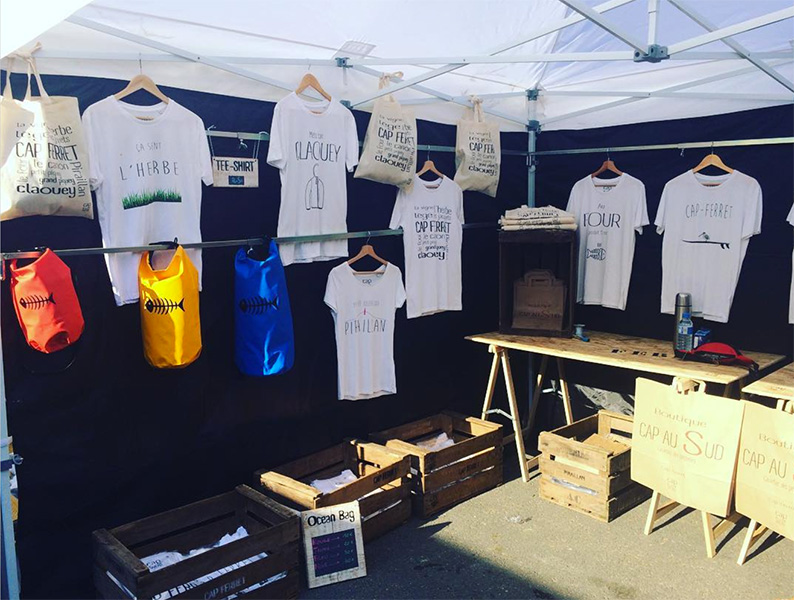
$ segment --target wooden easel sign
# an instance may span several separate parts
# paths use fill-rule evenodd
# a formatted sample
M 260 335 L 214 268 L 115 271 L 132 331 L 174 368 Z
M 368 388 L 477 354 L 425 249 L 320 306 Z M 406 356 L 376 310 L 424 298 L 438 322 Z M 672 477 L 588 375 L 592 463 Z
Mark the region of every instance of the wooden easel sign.
M 312 588 L 366 576 L 366 567 L 358 501 L 347 503 L 302 512 L 302 524 L 308 586 Z

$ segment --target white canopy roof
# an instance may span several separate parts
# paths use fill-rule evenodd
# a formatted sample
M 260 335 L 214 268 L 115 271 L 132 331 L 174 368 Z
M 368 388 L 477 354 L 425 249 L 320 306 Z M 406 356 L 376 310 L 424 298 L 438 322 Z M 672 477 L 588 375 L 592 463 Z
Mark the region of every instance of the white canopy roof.
M 380 72 L 402 71 L 409 86 L 394 93 L 399 101 L 414 106 L 418 118 L 454 124 L 472 93 L 484 98 L 484 108 L 498 117 L 503 130 L 523 131 L 531 113 L 525 90 L 540 89 L 536 115 L 544 129 L 585 128 L 731 112 L 794 102 L 794 7 L 791 0 L 306 0 L 208 2 L 200 0 L 98 0 L 87 4 L 83 1 L 3 0 L 2 5 L 2 56 L 39 40 L 44 48 L 36 54 L 40 72 L 128 79 L 139 72 L 139 66 L 160 85 L 273 101 L 281 99 L 309 68 L 332 95 L 365 110 L 372 106 Z M 634 62 L 634 51 L 646 53 L 651 43 L 665 47 L 671 58 L 656 62 Z M 339 67 L 334 57 L 347 57 L 347 67 Z

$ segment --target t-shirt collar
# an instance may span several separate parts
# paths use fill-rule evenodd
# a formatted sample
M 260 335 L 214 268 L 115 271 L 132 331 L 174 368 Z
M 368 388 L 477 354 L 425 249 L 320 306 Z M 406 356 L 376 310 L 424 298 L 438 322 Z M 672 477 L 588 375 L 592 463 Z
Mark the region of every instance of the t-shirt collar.
M 696 174 L 694 170 L 690 168 L 689 172 L 692 182 L 700 188 L 709 190 L 721 188 L 726 184 L 734 179 L 736 175 L 739 171 L 734 168 L 733 172 L 715 176 L 700 174 Z M 704 184 L 704 181 L 720 182 L 717 185 L 709 186 Z
M 333 97 L 329 100 L 324 99 L 319 101 L 308 102 L 304 100 L 296 93 L 292 92 L 295 102 L 308 114 L 314 117 L 322 117 L 328 114 L 335 101 Z M 315 112 L 315 108 L 322 108 L 322 112 Z
M 596 191 L 601 192 L 600 187 L 611 187 L 613 191 L 620 186 L 627 177 L 627 173 L 624 173 L 615 178 L 605 179 L 591 176 L 587 176 L 587 178 L 590 182 L 591 187 Z M 597 185 L 597 182 L 603 182 L 607 185 Z
M 447 177 L 443 176 L 431 181 L 427 181 L 422 179 L 417 175 L 415 175 L 416 184 L 426 191 L 433 193 L 439 190 L 444 183 Z
M 172 99 L 167 103 L 160 102 L 154 105 L 136 105 L 118 100 L 112 95 L 107 98 L 117 109 L 122 114 L 127 118 L 139 124 L 145 125 L 149 125 L 162 121 L 170 112 L 172 106 L 176 104 Z M 149 116 L 151 114 L 151 118 L 146 120 L 138 118 L 136 114 Z

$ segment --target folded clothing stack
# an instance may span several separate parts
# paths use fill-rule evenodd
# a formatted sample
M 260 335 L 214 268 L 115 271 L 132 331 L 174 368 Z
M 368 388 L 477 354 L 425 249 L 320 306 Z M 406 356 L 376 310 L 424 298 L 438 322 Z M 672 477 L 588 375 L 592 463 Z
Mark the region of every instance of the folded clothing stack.
M 503 230 L 551 229 L 564 230 L 577 230 L 575 215 L 553 206 L 539 207 L 532 207 L 522 206 L 518 208 L 507 210 L 500 221 Z

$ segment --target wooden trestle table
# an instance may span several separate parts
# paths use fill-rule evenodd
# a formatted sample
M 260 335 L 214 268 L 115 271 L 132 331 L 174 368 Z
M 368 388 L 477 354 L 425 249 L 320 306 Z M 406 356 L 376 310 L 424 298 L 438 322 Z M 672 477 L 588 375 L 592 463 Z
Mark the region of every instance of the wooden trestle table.
M 573 422 L 564 361 L 570 360 L 673 377 L 684 377 L 724 386 L 723 396 L 739 398 L 740 385 L 749 375 L 747 368 L 684 361 L 675 357 L 670 341 L 659 340 L 592 331 L 588 331 L 589 343 L 574 338 L 514 335 L 495 332 L 466 336 L 468 340 L 487 345 L 493 356 L 481 417 L 485 421 L 492 414 L 500 414 L 511 421 L 514 433 L 505 437 L 505 444 L 515 440 L 523 482 L 529 481 L 529 470 L 538 467 L 538 456 L 528 456 L 525 452 L 522 429 L 508 353 L 509 349 L 542 356 L 535 384 L 530 386 L 529 413 L 527 430 L 531 429 L 550 358 L 556 359 L 559 383 L 567 425 Z M 491 407 L 500 364 L 504 375 L 508 399 L 509 413 Z M 762 372 L 784 361 L 785 356 L 755 352 L 744 352 L 756 362 Z

